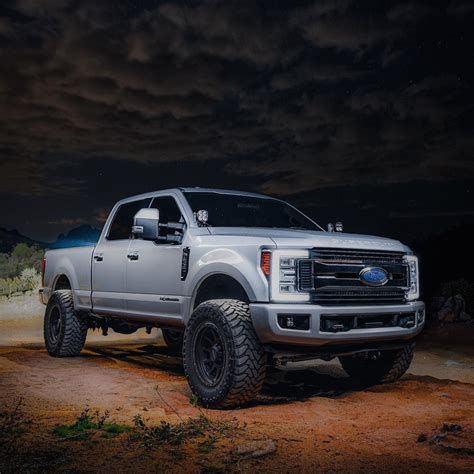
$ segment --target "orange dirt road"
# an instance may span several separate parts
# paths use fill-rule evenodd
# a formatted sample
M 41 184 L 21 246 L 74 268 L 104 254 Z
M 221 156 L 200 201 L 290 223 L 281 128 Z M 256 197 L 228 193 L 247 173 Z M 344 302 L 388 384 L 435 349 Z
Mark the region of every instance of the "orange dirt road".
M 39 321 L 20 323 L 0 322 L 3 344 L 0 348 L 0 405 L 4 412 L 12 409 L 22 399 L 21 415 L 27 421 L 26 430 L 0 447 L 0 472 L 153 472 L 163 470 L 171 472 L 296 472 L 301 473 L 321 471 L 366 472 L 472 472 L 474 468 L 474 410 L 473 359 L 470 354 L 435 352 L 424 342 L 408 374 L 397 383 L 358 390 L 336 364 L 327 364 L 286 372 L 265 389 L 260 398 L 247 407 L 231 411 L 208 410 L 195 407 L 190 403 L 191 393 L 184 376 L 180 359 L 168 355 L 161 338 L 146 336 L 141 331 L 135 340 L 129 337 L 90 338 L 80 358 L 56 359 L 48 356 L 39 339 Z M 140 413 L 149 425 L 157 425 L 163 420 L 174 423 L 203 413 L 213 420 L 237 420 L 241 428 L 232 435 L 217 440 L 209 450 L 200 449 L 196 442 L 185 442 L 178 457 L 175 448 L 166 445 L 152 449 L 131 441 L 126 433 L 109 440 L 96 435 L 86 440 L 60 440 L 50 432 L 60 423 L 72 423 L 86 406 L 103 411 L 109 410 L 112 420 L 132 425 L 132 417 Z M 257 458 L 244 456 L 238 453 L 238 446 L 272 439 L 276 447 L 276 451 Z M 441 443 L 430 444 L 432 437 L 439 433 L 444 422 L 462 425 L 462 432 L 443 434 Z M 21 326 L 30 328 L 23 339 L 11 337 L 11 344 L 5 344 L 6 334 L 16 334 Z M 417 441 L 421 433 L 426 434 L 426 441 Z M 448 379 L 450 369 L 456 381 Z

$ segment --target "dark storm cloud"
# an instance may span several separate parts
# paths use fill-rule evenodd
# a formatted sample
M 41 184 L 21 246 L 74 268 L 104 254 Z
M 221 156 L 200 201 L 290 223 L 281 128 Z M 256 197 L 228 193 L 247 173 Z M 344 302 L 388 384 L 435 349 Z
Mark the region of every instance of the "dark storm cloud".
M 1 126 L 0 132 L 1 192 L 39 196 L 82 194 L 91 182 L 87 170 L 98 159 L 147 165 L 179 163 L 184 174 L 190 164 L 213 162 L 223 175 L 257 183 L 252 187 L 280 195 L 348 184 L 391 183 L 473 175 L 474 144 L 467 118 L 472 109 L 471 70 L 466 64 L 473 10 L 469 3 L 393 2 L 389 5 L 346 0 L 290 3 L 228 2 L 134 2 L 54 0 L 20 0 L 7 2 L 0 20 L 2 71 L 0 76 Z

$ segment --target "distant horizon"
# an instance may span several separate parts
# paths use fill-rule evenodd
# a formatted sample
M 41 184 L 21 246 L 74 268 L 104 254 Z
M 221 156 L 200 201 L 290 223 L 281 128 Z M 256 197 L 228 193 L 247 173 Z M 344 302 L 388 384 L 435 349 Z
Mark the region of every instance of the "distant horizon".
M 344 233 L 352 233 L 372 235 L 378 235 L 399 240 L 408 245 L 412 245 L 415 242 L 425 241 L 450 232 L 454 230 L 461 230 L 465 227 L 470 227 L 474 226 L 474 219 L 473 212 L 468 210 L 464 213 L 455 214 L 448 217 L 452 218 L 451 225 L 446 225 L 446 215 L 432 215 L 428 214 L 422 217 L 433 221 L 434 218 L 442 219 L 443 225 L 435 231 L 428 233 L 409 232 L 412 228 L 409 223 L 414 219 L 419 220 L 421 216 L 417 215 L 409 216 L 401 216 L 396 219 L 403 224 L 398 232 L 407 236 L 404 240 L 401 236 L 391 235 L 383 235 L 373 232 L 364 232 L 362 228 L 354 229 L 349 228 L 345 224 Z M 105 222 L 101 224 L 84 222 L 85 223 L 71 224 L 64 225 L 60 231 L 55 236 L 47 238 L 38 237 L 33 234 L 26 233 L 17 228 L 7 227 L 0 224 L 0 228 L 11 233 L 16 232 L 21 236 L 36 243 L 43 244 L 53 244 L 57 242 L 61 236 L 67 237 L 68 234 L 82 227 L 96 231 L 100 234 Z M 457 219 L 461 216 L 465 216 L 463 220 Z M 333 219 L 332 222 L 339 221 L 339 219 Z M 404 227 L 407 231 L 403 232 Z

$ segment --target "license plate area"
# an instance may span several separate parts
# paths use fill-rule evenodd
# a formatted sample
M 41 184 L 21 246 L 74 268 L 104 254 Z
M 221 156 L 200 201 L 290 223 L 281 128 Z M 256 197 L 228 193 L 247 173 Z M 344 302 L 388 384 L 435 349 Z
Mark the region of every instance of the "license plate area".
M 371 314 L 348 315 L 346 314 L 339 315 L 335 314 L 327 315 L 321 315 L 320 320 L 320 332 L 328 332 L 332 333 L 341 332 L 346 332 L 357 329 L 364 329 L 387 328 L 394 327 L 411 328 L 416 325 L 415 311 L 408 313 Z

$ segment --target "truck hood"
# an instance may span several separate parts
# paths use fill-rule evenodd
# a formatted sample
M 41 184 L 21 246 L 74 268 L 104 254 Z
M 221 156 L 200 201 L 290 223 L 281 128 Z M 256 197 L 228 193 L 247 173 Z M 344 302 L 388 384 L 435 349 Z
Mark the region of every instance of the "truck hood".
M 398 251 L 411 253 L 410 249 L 397 240 L 368 235 L 343 233 L 332 233 L 320 231 L 312 231 L 285 229 L 224 227 L 218 228 L 209 227 L 209 232 L 214 235 L 239 236 L 271 238 L 278 248 L 310 248 L 314 247 L 329 248 L 340 248 L 363 249 Z

